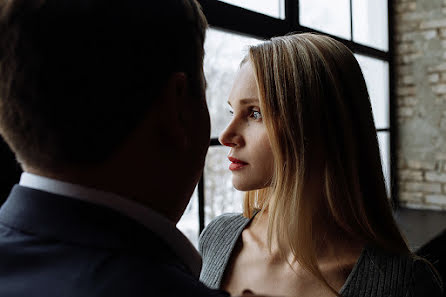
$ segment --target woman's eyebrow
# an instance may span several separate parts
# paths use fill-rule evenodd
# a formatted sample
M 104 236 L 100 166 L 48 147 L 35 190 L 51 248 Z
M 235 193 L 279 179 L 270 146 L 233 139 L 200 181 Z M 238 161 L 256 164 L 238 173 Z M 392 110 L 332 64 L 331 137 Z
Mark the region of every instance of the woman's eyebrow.
M 255 103 L 259 103 L 259 100 L 256 98 L 242 98 L 244 99 L 240 99 L 239 102 L 240 105 L 245 105 Z M 230 101 L 227 101 L 227 102 L 232 108 L 232 105 Z
M 244 98 L 240 100 L 240 104 L 242 105 L 255 103 L 259 103 L 259 100 L 256 98 Z

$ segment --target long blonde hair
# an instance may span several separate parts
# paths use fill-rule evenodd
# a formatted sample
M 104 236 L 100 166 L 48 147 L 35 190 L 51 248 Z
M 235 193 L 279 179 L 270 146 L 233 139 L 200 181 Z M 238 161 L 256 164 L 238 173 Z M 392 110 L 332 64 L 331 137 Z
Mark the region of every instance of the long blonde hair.
M 252 63 L 260 96 L 260 106 L 274 155 L 275 169 L 270 188 L 247 192 L 244 201 L 244 215 L 251 218 L 257 210 L 268 209 L 268 243 L 271 249 L 272 236 L 277 239 L 279 251 L 290 252 L 299 263 L 338 295 L 323 277 L 318 265 L 316 253 L 318 247 L 326 243 L 326 236 L 315 228 L 317 219 L 330 232 L 334 230 L 339 238 L 377 247 L 389 252 L 411 254 L 394 220 L 384 181 L 376 132 L 367 88 L 360 68 L 351 51 L 340 42 L 325 36 L 306 33 L 274 38 L 259 45 L 250 47 L 246 61 Z

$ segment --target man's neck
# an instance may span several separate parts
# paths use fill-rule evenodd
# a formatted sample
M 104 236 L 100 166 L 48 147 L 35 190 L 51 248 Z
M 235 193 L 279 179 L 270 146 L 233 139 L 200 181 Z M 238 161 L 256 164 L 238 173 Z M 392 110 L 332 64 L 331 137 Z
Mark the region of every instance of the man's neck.
M 117 170 L 104 170 L 96 168 L 67 170 L 57 172 L 38 169 L 24 166 L 25 172 L 63 182 L 81 186 L 100 191 L 111 193 L 154 210 L 167 218 L 175 224 L 181 216 L 183 210 L 179 211 L 175 209 L 175 205 L 179 204 L 178 202 L 174 203 L 165 203 L 168 201 L 175 201 L 181 197 L 171 197 L 176 194 L 170 192 L 163 182 L 156 179 L 148 173 L 141 172 L 136 175 L 125 175 L 120 173 L 118 176 L 109 173 L 117 172 Z M 158 198 L 163 196 L 163 200 Z

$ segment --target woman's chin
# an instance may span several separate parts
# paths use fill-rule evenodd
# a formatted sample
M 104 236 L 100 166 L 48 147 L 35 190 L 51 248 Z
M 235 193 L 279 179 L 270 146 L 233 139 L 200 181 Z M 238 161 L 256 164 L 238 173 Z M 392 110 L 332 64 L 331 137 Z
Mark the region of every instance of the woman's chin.
M 242 192 L 257 190 L 263 188 L 261 187 L 254 183 L 251 183 L 244 181 L 237 180 L 236 178 L 233 178 L 232 182 L 235 189 L 239 191 L 244 191 Z
M 247 187 L 246 183 L 241 182 L 234 179 L 233 178 L 232 183 L 234 188 L 239 191 L 248 191 L 250 190 L 249 187 Z

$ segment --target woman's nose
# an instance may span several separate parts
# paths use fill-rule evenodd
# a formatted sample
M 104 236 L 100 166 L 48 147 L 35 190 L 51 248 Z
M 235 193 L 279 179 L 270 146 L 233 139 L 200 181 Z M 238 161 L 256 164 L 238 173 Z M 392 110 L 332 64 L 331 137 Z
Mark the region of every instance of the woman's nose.
M 232 121 L 220 135 L 218 139 L 221 144 L 225 146 L 232 147 L 238 147 L 242 145 L 243 145 L 243 139 L 240 134 L 239 132 L 238 134 L 236 127 L 236 123 L 233 122 Z
M 229 141 L 229 136 L 227 132 L 227 129 L 226 129 L 220 134 L 218 139 L 221 144 L 225 146 L 232 147 L 235 145 Z

